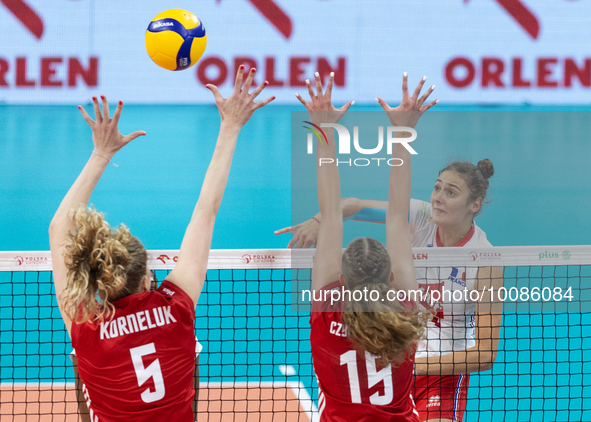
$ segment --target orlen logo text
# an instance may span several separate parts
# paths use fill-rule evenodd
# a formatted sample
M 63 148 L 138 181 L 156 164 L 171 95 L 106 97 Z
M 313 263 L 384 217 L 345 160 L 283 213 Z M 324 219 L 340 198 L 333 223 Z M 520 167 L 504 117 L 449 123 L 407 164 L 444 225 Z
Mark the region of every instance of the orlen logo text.
M 457 56 L 448 60 L 444 69 L 445 80 L 452 88 L 465 88 L 477 85 L 483 88 L 502 89 L 510 88 L 529 89 L 545 89 L 591 87 L 591 58 L 587 57 L 580 59 L 547 55 L 540 57 L 525 56 L 506 57 L 485 54 L 479 57 Z M 523 30 L 522 36 L 518 36 L 511 42 L 522 45 L 522 51 L 528 51 L 531 42 L 545 42 L 550 36 L 543 40 L 539 40 L 540 28 L 540 22 L 533 12 L 524 5 L 521 0 L 496 0 Z M 561 7 L 555 1 L 553 7 Z
M 0 87 L 32 88 L 37 86 L 51 88 L 59 88 L 64 86 L 75 87 L 82 81 L 87 87 L 95 87 L 98 83 L 98 57 L 92 56 L 88 58 L 87 63 L 83 63 L 78 57 L 67 57 L 59 56 L 41 57 L 31 61 L 24 52 L 20 57 L 0 57 Z M 32 35 L 38 40 L 42 39 L 44 32 L 44 24 L 41 16 L 22 0 L 0 0 L 0 1 L 28 31 Z M 62 73 L 66 75 L 64 79 L 60 79 L 57 75 Z M 59 71 L 65 66 L 65 72 Z
M 246 69 L 255 68 L 259 71 L 255 79 L 255 85 L 260 83 L 264 80 L 268 81 L 270 87 L 305 87 L 306 76 L 313 72 L 318 71 L 323 81 L 327 81 L 329 73 L 334 72 L 334 86 L 339 87 L 344 87 L 346 83 L 346 57 L 340 56 L 328 56 L 324 55 L 308 56 L 304 50 L 302 54 L 298 54 L 288 57 L 281 57 L 271 54 L 258 60 L 251 56 L 239 56 L 227 61 L 218 56 L 207 56 L 202 58 L 197 65 L 197 77 L 200 83 L 204 85 L 208 84 L 221 85 L 227 81 L 232 82 L 241 64 L 245 65 Z M 274 0 L 248 0 L 256 9 L 276 30 L 277 35 L 281 35 L 286 42 L 290 41 L 293 31 L 293 23 L 289 15 Z M 288 69 L 282 73 L 278 73 L 278 68 Z
M 19 266 L 24 265 L 46 265 L 49 263 L 47 258 L 45 257 L 29 257 L 15 256 L 14 258 L 16 262 L 17 262 Z
M 428 254 L 413 254 L 413 260 L 428 260 Z
M 542 252 L 539 252 L 539 260 L 550 259 L 557 259 L 561 258 L 565 260 L 569 260 L 571 258 L 571 254 L 570 251 L 566 250 L 562 252 L 550 252 L 546 251 Z
M 477 261 L 477 260 L 481 261 L 500 260 L 502 257 L 501 253 L 493 252 L 476 252 L 472 251 L 468 253 L 472 257 L 472 261 Z
M 411 154 L 418 154 L 409 144 L 417 138 L 417 133 L 415 129 L 409 127 L 399 126 L 388 126 L 386 130 L 386 147 L 388 157 L 392 157 L 393 144 L 400 144 Z M 310 122 L 303 122 L 314 126 L 321 134 L 308 127 L 315 134 L 320 143 L 328 143 L 326 135 L 322 128 L 334 129 L 338 134 L 338 154 L 342 156 L 346 156 L 351 154 L 351 137 L 348 129 L 344 125 L 333 123 L 322 123 L 318 126 Z M 399 166 L 403 165 L 403 160 L 399 158 L 394 158 L 372 157 L 368 158 L 362 157 L 360 158 L 336 159 L 336 165 L 343 165 L 363 167 L 369 166 L 373 164 L 379 166 L 381 162 L 385 162 L 388 166 Z M 353 144 L 355 149 L 359 154 L 368 155 L 374 155 L 380 153 L 384 145 L 384 126 L 378 127 L 378 137 L 377 146 L 373 148 L 364 148 L 360 146 L 358 134 L 359 130 L 358 126 L 353 126 Z M 314 145 L 313 133 L 307 134 L 307 154 L 314 154 L 313 144 Z M 335 158 L 319 157 L 318 160 L 319 166 L 335 163 Z M 406 133 L 411 133 L 411 137 L 394 137 L 394 133 Z

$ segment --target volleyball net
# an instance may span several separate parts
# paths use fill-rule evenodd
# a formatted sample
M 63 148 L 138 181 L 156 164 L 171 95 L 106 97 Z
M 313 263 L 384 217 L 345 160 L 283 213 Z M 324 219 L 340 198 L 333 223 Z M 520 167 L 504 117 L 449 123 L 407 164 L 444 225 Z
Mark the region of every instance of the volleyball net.
M 466 249 L 462 248 L 420 248 L 413 251 L 419 284 L 430 284 L 425 278 L 436 276 L 435 288 L 421 288 L 431 294 L 448 285 L 469 285 L 470 268 L 496 267 L 502 272 L 502 283 L 494 293 L 503 310 L 497 356 L 491 370 L 470 375 L 465 421 L 505 420 L 558 421 L 591 421 L 591 289 L 591 246 L 537 246 Z M 318 421 L 318 389 L 313 369 L 310 345 L 309 304 L 302 293 L 311 287 L 312 250 L 213 250 L 210 255 L 206 283 L 196 311 L 196 334 L 203 347 L 199 361 L 200 388 L 197 420 L 201 421 Z M 75 421 L 80 420 L 70 352 L 72 348 L 57 306 L 53 286 L 49 252 L 0 252 L 0 420 L 5 421 Z M 150 266 L 161 281 L 174 266 L 178 251 L 150 251 Z M 428 397 L 427 411 L 438 406 L 438 396 Z M 384 395 L 385 383 L 378 382 L 372 387 L 378 395 Z

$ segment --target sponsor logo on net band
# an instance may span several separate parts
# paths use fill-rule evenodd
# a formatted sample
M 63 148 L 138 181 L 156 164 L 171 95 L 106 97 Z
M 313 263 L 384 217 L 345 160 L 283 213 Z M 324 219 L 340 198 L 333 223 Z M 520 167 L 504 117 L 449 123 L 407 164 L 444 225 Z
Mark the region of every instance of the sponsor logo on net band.
M 571 253 L 569 250 L 565 250 L 561 252 L 549 252 L 547 251 L 539 252 L 538 256 L 539 260 L 555 259 L 559 259 L 568 260 L 571 258 Z
M 246 261 L 246 264 L 250 264 L 269 263 L 274 263 L 275 261 L 275 255 L 255 255 L 245 254 L 241 257 Z
M 47 257 L 40 257 L 24 256 L 24 257 L 19 255 L 14 257 L 15 262 L 20 266 L 27 265 L 48 265 L 49 261 Z
M 468 255 L 472 257 L 472 261 L 485 261 L 500 260 L 503 258 L 502 257 L 501 253 L 497 252 L 478 252 L 472 251 L 468 253 L 470 254 Z

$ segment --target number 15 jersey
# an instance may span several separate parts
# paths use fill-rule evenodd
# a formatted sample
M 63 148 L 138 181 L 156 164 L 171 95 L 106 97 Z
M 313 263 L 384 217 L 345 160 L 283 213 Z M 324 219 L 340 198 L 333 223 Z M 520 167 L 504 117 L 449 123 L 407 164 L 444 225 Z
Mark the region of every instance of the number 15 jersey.
M 319 396 L 318 405 L 321 422 L 418 422 L 418 415 L 411 394 L 413 375 L 414 354 L 398 367 L 387 366 L 382 368 L 377 363 L 375 357 L 366 352 L 364 356 L 360 355 L 353 344 L 347 337 L 346 329 L 342 321 L 342 314 L 347 302 L 340 301 L 331 305 L 329 292 L 326 301 L 313 301 L 311 319 L 311 350 L 319 388 Z M 340 282 L 333 282 L 319 291 L 323 294 L 333 289 L 342 289 Z
M 76 351 L 80 378 L 85 386 L 85 396 L 93 422 L 128 421 L 195 421 L 191 405 L 194 398 L 193 376 L 195 365 L 195 354 L 194 305 L 192 299 L 181 289 L 166 279 L 156 291 L 134 294 L 114 302 L 115 316 L 111 321 L 72 323 L 72 345 Z

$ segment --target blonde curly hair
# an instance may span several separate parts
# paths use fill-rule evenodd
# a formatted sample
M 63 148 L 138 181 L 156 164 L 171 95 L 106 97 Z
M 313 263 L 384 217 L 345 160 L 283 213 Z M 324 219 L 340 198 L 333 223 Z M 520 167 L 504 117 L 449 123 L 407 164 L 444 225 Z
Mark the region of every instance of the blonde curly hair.
M 342 271 L 345 281 L 353 296 L 355 291 L 367 289 L 368 293 L 365 297 L 372 297 L 373 290 L 379 294 L 377 300 L 359 301 L 349 301 L 343 314 L 343 321 L 347 328 L 347 335 L 361 353 L 366 351 L 378 358 L 378 364 L 385 366 L 389 364 L 399 365 L 414 353 L 416 343 L 423 338 L 428 320 L 432 315 L 415 311 L 410 311 L 397 301 L 393 301 L 388 296 L 391 267 L 389 253 L 379 241 L 369 238 L 360 238 L 349 244 L 342 257 Z
M 138 292 L 143 277 L 147 271 L 147 252 L 137 237 L 132 236 L 125 225 L 121 224 L 118 229 L 112 229 L 104 219 L 104 215 L 92 208 L 82 207 L 72 213 L 71 220 L 73 229 L 68 235 L 64 255 L 67 272 L 67 284 L 62 296 L 64 311 L 72 321 L 80 323 L 90 320 L 102 320 L 113 317 L 115 309 L 112 302 Z

